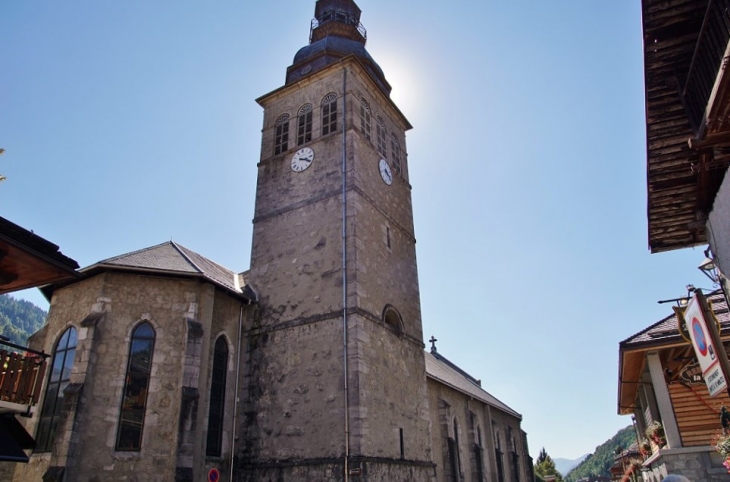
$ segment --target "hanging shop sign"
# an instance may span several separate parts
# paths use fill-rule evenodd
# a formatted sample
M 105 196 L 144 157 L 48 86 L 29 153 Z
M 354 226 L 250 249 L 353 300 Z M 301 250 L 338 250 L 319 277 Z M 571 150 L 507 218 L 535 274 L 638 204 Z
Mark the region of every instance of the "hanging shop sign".
M 704 310 L 704 305 L 696 293 L 690 300 L 684 313 L 684 318 L 692 343 L 696 356 L 702 370 L 702 374 L 708 389 L 710 396 L 715 396 L 728 386 L 720 361 L 716 346 L 712 340 L 708 326 L 708 317 Z

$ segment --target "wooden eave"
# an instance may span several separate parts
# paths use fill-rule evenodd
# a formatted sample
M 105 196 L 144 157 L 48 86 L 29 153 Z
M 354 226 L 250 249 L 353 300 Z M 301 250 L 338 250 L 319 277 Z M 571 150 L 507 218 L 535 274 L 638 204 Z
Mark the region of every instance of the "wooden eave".
M 682 358 L 686 352 L 692 350 L 691 345 L 678 336 L 669 343 L 663 341 L 648 343 L 626 349 L 621 346 L 619 358 L 620 362 L 619 369 L 618 408 L 618 415 L 633 414 L 638 389 L 642 383 L 642 376 L 645 370 L 646 360 L 646 354 L 651 351 L 658 351 L 664 367 L 668 364 L 677 364 L 671 361 L 678 357 Z
M 730 80 L 719 60 L 730 56 L 730 45 L 725 45 L 728 26 L 720 5 L 709 0 L 642 0 L 647 141 L 647 198 L 648 239 L 651 252 L 660 252 L 707 243 L 706 226 L 708 216 L 730 160 Z
M 676 336 L 661 338 L 654 341 L 639 343 L 620 343 L 619 364 L 618 410 L 619 415 L 633 414 L 638 389 L 642 384 L 642 380 L 646 364 L 646 355 L 650 352 L 658 352 L 662 367 L 670 373 L 677 374 L 694 356 L 693 349 L 690 343 L 682 338 L 678 331 Z M 721 337 L 726 346 L 730 340 L 730 327 L 723 325 Z
M 72 279 L 79 276 L 76 271 L 78 264 L 73 260 L 61 254 L 56 245 L 13 223 L 0 217 L 0 294 L 3 294 L 56 282 Z
M 707 6 L 707 0 L 642 0 L 643 17 L 647 144 L 647 191 L 648 239 L 651 252 L 658 252 L 706 243 L 705 223 L 706 213 L 700 212 L 700 204 L 697 191 L 697 176 L 692 170 L 692 165 L 699 162 L 699 152 L 689 149 L 688 140 L 693 134 L 680 94 L 680 87 L 686 78 Z

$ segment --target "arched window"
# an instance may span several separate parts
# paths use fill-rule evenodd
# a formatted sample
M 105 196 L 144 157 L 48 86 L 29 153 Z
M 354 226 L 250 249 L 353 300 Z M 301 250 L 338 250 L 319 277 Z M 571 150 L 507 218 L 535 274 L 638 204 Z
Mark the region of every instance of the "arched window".
M 311 141 L 312 137 L 312 104 L 306 104 L 298 111 L 297 134 L 297 146 Z
M 69 384 L 71 370 L 73 365 L 77 343 L 77 331 L 73 326 L 63 332 L 54 350 L 53 360 L 42 408 L 36 440 L 37 444 L 35 451 L 40 452 L 51 452 L 55 436 L 63 405 L 64 390 Z
M 275 127 L 275 142 L 274 155 L 280 154 L 288 150 L 289 122 L 290 117 L 289 114 L 283 114 L 276 120 Z
M 493 430 L 495 442 L 495 456 L 497 467 L 497 476 L 498 482 L 504 482 L 505 480 L 503 454 L 500 435 L 499 430 L 495 428 L 496 424 L 497 423 L 493 422 Z
M 206 456 L 220 456 L 222 451 L 223 422 L 225 409 L 225 401 L 226 381 L 228 361 L 228 345 L 224 336 L 220 336 L 215 343 L 212 369 L 210 395 L 206 452 Z
M 393 132 L 391 135 L 391 142 L 392 162 L 394 171 L 398 174 L 402 176 L 401 155 L 401 151 L 399 142 L 395 134 Z
M 379 115 L 376 119 L 376 126 L 377 148 L 378 152 L 384 157 L 387 157 L 387 152 L 386 131 L 384 121 Z
M 337 131 L 337 95 L 334 93 L 330 93 L 322 100 L 322 135 L 326 135 Z
M 155 338 L 154 328 L 147 322 L 143 322 L 134 329 L 131 337 L 127 367 L 117 436 L 116 449 L 122 451 L 138 451 L 141 447 L 147 397 L 149 386 Z
M 383 320 L 386 326 L 395 332 L 396 334 L 401 335 L 403 332 L 403 325 L 401 316 L 397 310 L 391 305 L 387 305 L 383 312 Z
M 368 103 L 365 99 L 361 99 L 360 112 L 360 129 L 364 136 L 368 141 L 371 141 L 371 114 L 370 107 Z
M 455 417 L 453 421 L 454 431 L 455 457 L 455 471 L 458 479 L 460 479 L 461 470 L 462 462 L 461 463 L 460 449 L 459 432 L 458 423 Z

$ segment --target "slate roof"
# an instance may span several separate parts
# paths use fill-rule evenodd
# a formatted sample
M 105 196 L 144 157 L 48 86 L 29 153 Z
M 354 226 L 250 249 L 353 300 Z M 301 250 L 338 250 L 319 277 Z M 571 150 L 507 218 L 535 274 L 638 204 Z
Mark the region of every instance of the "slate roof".
M 245 290 L 237 282 L 238 274 L 191 250 L 173 241 L 169 241 L 164 243 L 107 259 L 83 269 L 82 274 L 110 268 L 117 269 L 136 270 L 166 274 L 201 277 L 237 295 L 242 295 L 250 299 L 251 291 Z
M 641 346 L 659 344 L 663 345 L 675 341 L 684 341 L 678 331 L 678 321 L 676 315 L 672 314 L 628 338 L 620 343 L 621 348 L 635 348 Z M 717 290 L 707 295 L 707 299 L 711 306 L 713 311 L 720 322 L 723 333 L 727 330 L 730 330 L 730 313 L 728 313 L 728 305 L 721 291 Z
M 491 406 L 499 409 L 521 420 L 523 416 L 481 388 L 479 382 L 440 354 L 431 352 L 424 352 L 427 377 L 428 377 L 453 389 L 483 402 Z

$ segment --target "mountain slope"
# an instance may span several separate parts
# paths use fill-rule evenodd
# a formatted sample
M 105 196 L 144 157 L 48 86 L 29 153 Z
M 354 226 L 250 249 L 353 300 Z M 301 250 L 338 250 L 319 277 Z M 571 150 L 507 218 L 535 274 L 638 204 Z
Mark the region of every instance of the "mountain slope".
M 618 448 L 625 449 L 637 441 L 634 429 L 631 425 L 616 433 L 613 437 L 596 448 L 595 452 L 589 456 L 582 462 L 565 476 L 565 482 L 574 482 L 583 477 L 588 477 L 592 475 L 610 477 L 610 468 L 612 465 Z
M 10 342 L 20 345 L 26 345 L 28 337 L 39 329 L 45 321 L 47 313 L 43 310 L 32 303 L 25 300 L 19 300 L 7 295 L 0 295 L 0 335 L 8 337 Z
M 591 454 L 586 454 L 576 459 L 572 459 L 558 458 L 553 459 L 557 470 L 564 475 L 568 473 L 577 466 Z

